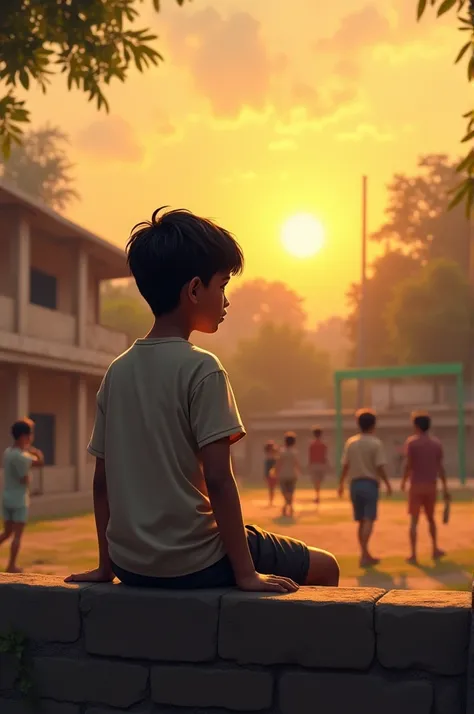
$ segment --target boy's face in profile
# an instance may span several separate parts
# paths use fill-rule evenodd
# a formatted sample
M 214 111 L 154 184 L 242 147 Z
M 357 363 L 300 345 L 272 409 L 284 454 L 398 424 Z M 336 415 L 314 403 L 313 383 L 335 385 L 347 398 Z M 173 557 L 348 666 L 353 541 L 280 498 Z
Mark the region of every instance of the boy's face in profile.
M 228 273 L 219 272 L 214 275 L 206 287 L 198 278 L 190 282 L 189 289 L 189 296 L 191 300 L 193 315 L 193 329 L 197 331 L 210 334 L 216 332 L 221 322 L 224 320 L 229 303 L 225 295 L 225 290 L 229 282 L 230 277 Z

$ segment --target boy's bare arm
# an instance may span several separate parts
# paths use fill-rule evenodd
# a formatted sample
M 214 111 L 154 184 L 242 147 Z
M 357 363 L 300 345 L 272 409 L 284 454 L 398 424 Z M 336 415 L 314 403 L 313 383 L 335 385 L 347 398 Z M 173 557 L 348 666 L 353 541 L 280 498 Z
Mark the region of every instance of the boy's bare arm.
M 39 468 L 43 467 L 45 462 L 44 455 L 42 451 L 34 447 L 30 447 L 29 452 L 34 458 L 32 464 L 32 468 Z
M 201 454 L 205 479 L 210 500 L 223 543 L 233 569 L 237 585 L 241 590 L 257 591 L 292 592 L 296 590 L 298 586 L 290 580 L 282 577 L 257 573 L 249 550 L 237 485 L 232 472 L 230 457 L 230 439 L 224 439 L 203 447 Z
M 445 500 L 449 500 L 451 498 L 449 490 L 447 484 L 446 473 L 444 463 L 442 459 L 439 468 L 438 477 L 442 484 L 443 492 L 443 496 Z
M 401 490 L 404 491 L 406 487 L 406 485 L 410 479 L 412 468 L 410 455 L 408 453 L 406 457 L 406 458 L 404 471 L 401 482 Z
M 99 564 L 96 569 L 82 573 L 74 574 L 66 578 L 66 582 L 109 582 L 114 579 L 114 575 L 112 571 L 106 534 L 110 513 L 108 499 L 105 463 L 104 459 L 97 458 L 94 475 L 93 486 L 94 509 L 99 553 Z
M 345 482 L 346 481 L 349 469 L 349 464 L 345 463 L 343 466 L 341 474 L 338 488 L 338 492 L 339 496 L 342 496 L 344 492 L 344 488 Z
M 392 494 L 392 487 L 388 478 L 385 465 L 379 465 L 377 468 L 377 472 L 380 479 L 385 485 L 387 489 L 387 492 L 389 496 Z

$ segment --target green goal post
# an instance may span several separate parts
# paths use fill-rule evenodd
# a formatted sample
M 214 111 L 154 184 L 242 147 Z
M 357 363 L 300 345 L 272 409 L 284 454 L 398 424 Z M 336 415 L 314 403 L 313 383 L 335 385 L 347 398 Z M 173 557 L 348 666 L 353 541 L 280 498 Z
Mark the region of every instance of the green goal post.
M 336 462 L 338 471 L 340 467 L 343 445 L 342 382 L 352 380 L 370 380 L 421 377 L 454 376 L 456 381 L 458 428 L 458 460 L 460 481 L 463 486 L 466 481 L 466 456 L 465 423 L 464 388 L 463 367 L 462 363 L 445 363 L 443 364 L 431 364 L 408 366 L 399 366 L 380 368 L 369 368 L 344 370 L 335 372 L 334 377 L 335 405 L 336 433 Z

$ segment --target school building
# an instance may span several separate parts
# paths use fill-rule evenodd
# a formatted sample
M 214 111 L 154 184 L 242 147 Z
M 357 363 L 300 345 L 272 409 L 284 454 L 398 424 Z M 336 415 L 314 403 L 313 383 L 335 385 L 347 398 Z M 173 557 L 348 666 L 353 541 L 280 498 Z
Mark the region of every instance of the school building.
M 45 453 L 45 467 L 34 475 L 32 513 L 47 514 L 85 508 L 90 505 L 92 462 L 86 451 L 95 413 L 95 396 L 104 372 L 112 359 L 127 348 L 127 337 L 102 326 L 99 317 L 99 295 L 101 281 L 128 276 L 123 250 L 71 222 L 16 189 L 0 184 L 0 447 L 2 451 L 10 442 L 9 428 L 16 419 L 28 415 L 36 422 L 36 445 Z

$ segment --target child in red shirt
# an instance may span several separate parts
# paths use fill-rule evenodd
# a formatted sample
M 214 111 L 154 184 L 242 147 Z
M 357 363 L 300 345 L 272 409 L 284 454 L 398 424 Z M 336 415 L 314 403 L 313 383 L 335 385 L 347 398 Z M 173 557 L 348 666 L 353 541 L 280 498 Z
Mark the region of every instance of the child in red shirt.
M 313 428 L 313 439 L 310 444 L 309 449 L 309 470 L 315 490 L 315 503 L 319 504 L 320 500 L 320 491 L 322 482 L 326 473 L 328 464 L 327 457 L 327 446 L 322 439 L 322 430 L 318 427 Z

